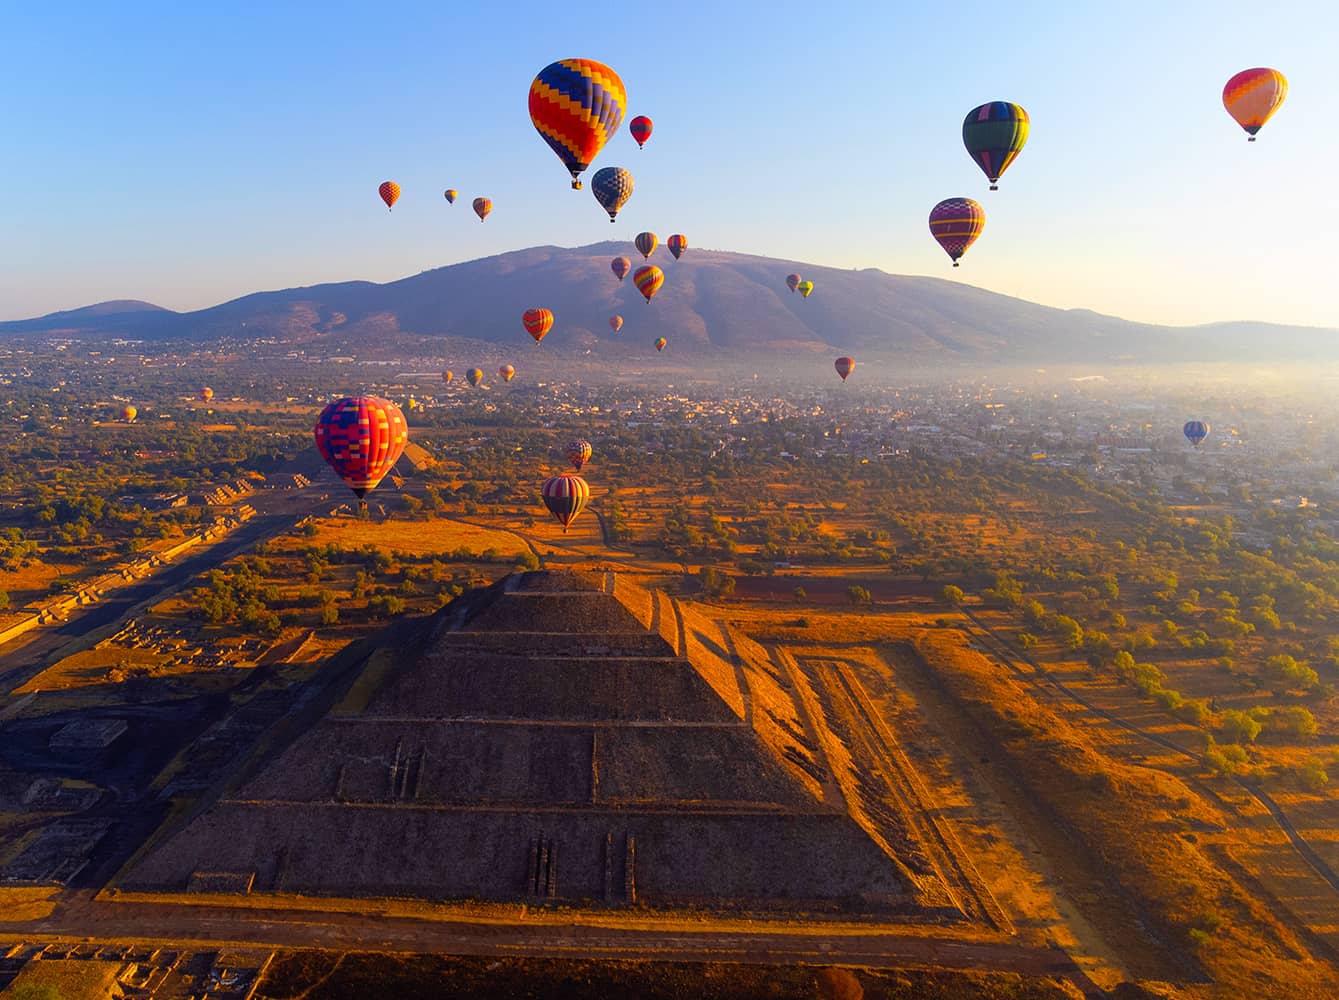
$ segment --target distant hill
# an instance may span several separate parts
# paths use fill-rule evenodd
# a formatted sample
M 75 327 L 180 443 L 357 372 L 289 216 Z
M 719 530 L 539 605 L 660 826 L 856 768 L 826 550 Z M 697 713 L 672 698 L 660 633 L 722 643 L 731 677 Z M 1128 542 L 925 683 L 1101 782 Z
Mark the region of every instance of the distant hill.
M 612 256 L 627 255 L 638 267 L 643 261 L 629 243 L 607 242 L 577 248 L 537 247 L 435 269 L 390 283 L 350 282 L 257 293 L 197 312 L 175 313 L 141 302 L 112 302 L 30 320 L 0 323 L 0 334 L 71 331 L 157 338 L 238 336 L 273 336 L 296 343 L 408 334 L 467 338 L 503 344 L 530 344 L 519 319 L 526 308 L 545 305 L 558 319 L 544 349 L 559 352 L 596 345 L 613 354 L 641 352 L 659 335 L 669 338 L 676 356 L 714 354 L 847 351 L 921 361 L 1008 362 L 1220 361 L 1339 358 L 1339 331 L 1248 322 L 1181 328 L 1136 323 L 1088 311 L 1052 308 L 942 279 L 891 275 L 875 269 L 849 270 L 728 252 L 691 249 L 677 262 L 662 248 L 651 259 L 666 272 L 665 285 L 650 307 L 643 302 L 630 276 L 621 285 L 608 268 Z M 793 270 L 814 281 L 816 290 L 807 301 L 787 290 L 783 278 Z M 623 332 L 612 335 L 606 323 L 614 312 L 625 316 Z

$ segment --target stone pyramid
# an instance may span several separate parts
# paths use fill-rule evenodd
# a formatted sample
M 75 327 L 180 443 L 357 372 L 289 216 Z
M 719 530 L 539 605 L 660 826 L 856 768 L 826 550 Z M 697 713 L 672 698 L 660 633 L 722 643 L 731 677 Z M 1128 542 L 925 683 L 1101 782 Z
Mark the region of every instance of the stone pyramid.
M 739 656 L 730 633 L 662 593 L 643 590 L 609 574 L 542 571 L 515 575 L 463 597 L 372 653 L 323 716 L 218 796 L 176 832 L 163 831 L 119 882 L 127 890 L 322 894 L 341 897 L 408 896 L 436 899 L 553 900 L 597 904 L 797 906 L 909 909 L 930 905 L 892 838 L 853 815 L 822 772 L 786 682 L 754 657 Z

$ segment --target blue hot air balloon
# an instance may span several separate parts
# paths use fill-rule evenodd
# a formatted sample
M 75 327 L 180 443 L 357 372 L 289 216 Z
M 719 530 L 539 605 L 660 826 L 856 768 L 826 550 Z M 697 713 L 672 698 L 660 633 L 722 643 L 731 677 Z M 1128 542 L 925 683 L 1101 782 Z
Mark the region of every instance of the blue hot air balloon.
M 1196 420 L 1187 421 L 1183 428 L 1183 432 L 1188 441 L 1197 448 L 1208 435 L 1210 431 L 1210 425 L 1204 421 Z

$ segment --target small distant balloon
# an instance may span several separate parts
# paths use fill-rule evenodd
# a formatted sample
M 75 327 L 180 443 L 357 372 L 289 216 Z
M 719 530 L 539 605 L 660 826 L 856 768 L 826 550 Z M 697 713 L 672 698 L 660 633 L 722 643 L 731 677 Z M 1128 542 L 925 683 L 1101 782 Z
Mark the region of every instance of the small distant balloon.
M 688 247 L 688 242 L 686 236 L 679 234 L 673 234 L 667 241 L 667 247 L 677 261 Z
M 629 124 L 629 129 L 632 136 L 638 144 L 642 149 L 652 133 L 653 127 L 652 119 L 644 115 L 638 115 Z
M 664 274 L 661 269 L 653 265 L 648 265 L 640 268 L 633 274 L 635 286 L 649 304 L 652 298 L 657 294 L 664 282 Z
M 655 233 L 649 231 L 640 233 L 635 237 L 634 244 L 637 250 L 643 255 L 644 259 L 648 259 L 658 246 L 658 239 Z
M 609 318 L 609 325 L 613 333 L 618 333 L 621 329 L 623 325 L 623 317 L 620 315 L 614 315 Z
M 597 201 L 608 214 L 611 223 L 615 222 L 618 211 L 624 206 L 633 193 L 634 183 L 632 174 L 626 169 L 619 167 L 605 167 L 596 172 L 592 180 L 591 190 Z
M 504 382 L 509 382 L 514 378 L 516 371 L 513 365 L 505 364 L 499 368 L 498 373 Z
M 447 189 L 444 193 L 445 200 L 450 204 L 453 204 L 458 196 L 458 192 L 454 189 Z
M 483 378 L 483 373 L 481 369 L 477 368 L 472 368 L 466 374 L 466 378 L 469 384 L 473 387 L 478 387 Z
M 200 399 L 205 402 L 211 401 L 215 395 L 214 391 L 211 387 L 205 386 L 200 389 L 198 394 Z
M 802 276 L 796 273 L 792 273 L 787 276 L 786 283 L 791 292 L 794 293 L 802 281 Z
M 380 184 L 378 189 L 380 197 L 390 210 L 401 195 L 401 189 L 399 185 L 392 181 L 385 181 Z
M 546 308 L 534 308 L 526 310 L 523 316 L 523 326 L 537 344 L 549 333 L 554 324 L 554 314 Z
M 853 358 L 844 356 L 836 359 L 834 363 L 835 370 L 844 382 L 854 370 L 856 366 L 856 362 Z
M 450 385 L 454 378 L 454 372 L 451 370 L 445 370 L 442 374 L 442 379 L 445 385 Z
M 570 172 L 572 189 L 581 189 L 580 175 L 597 156 L 607 141 L 620 128 L 626 103 L 626 91 L 620 78 L 610 67 L 594 60 L 575 58 L 557 61 L 542 69 L 531 84 L 528 103 L 532 124 Z
M 492 204 L 491 199 L 484 197 L 478 197 L 473 200 L 472 206 L 474 211 L 481 221 L 485 220 L 490 213 L 492 208 Z
M 958 262 L 983 231 L 986 215 L 980 204 L 969 198 L 951 198 L 940 202 L 932 209 L 929 218 L 929 228 L 934 238 L 951 258 L 955 267 L 959 266 Z
M 590 461 L 593 453 L 592 445 L 585 439 L 577 438 L 568 443 L 564 451 L 565 456 L 577 472 L 581 471 L 586 463 Z
M 621 283 L 631 269 L 631 262 L 628 258 L 620 256 L 615 258 L 611 261 L 611 269 Z
M 590 497 L 590 489 L 584 479 L 574 473 L 564 472 L 547 480 L 542 486 L 542 498 L 545 505 L 556 520 L 562 525 L 564 533 L 575 518 L 582 512 Z
M 134 422 L 138 414 L 137 407 L 130 405 L 126 405 L 121 408 L 120 413 L 121 418 L 126 422 Z
M 1207 437 L 1211 429 L 1209 423 L 1199 420 L 1190 420 L 1183 426 L 1183 434 L 1192 445 L 1197 448 Z
M 667 338 L 661 337 L 654 341 L 654 346 L 657 352 L 661 352 L 668 343 Z
M 1234 75 L 1225 85 L 1222 97 L 1225 108 L 1231 116 L 1248 134 L 1248 141 L 1256 142 L 1256 135 L 1283 103 L 1287 95 L 1288 83 L 1283 74 L 1277 70 L 1261 67 L 1242 71 Z
M 814 289 L 814 283 L 810 280 L 805 279 L 799 282 L 796 287 L 803 299 L 807 299 Z

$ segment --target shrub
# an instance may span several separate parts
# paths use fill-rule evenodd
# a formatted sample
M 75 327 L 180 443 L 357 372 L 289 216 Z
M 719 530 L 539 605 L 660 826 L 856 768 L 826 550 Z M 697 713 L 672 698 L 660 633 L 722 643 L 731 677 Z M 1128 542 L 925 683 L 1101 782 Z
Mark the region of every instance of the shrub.
M 848 601 L 854 605 L 870 604 L 872 601 L 872 595 L 868 589 L 858 585 L 849 585 L 846 592 Z
M 1303 706 L 1288 706 L 1271 710 L 1266 719 L 1266 726 L 1270 735 L 1277 735 L 1287 738 L 1299 739 L 1314 736 L 1317 730 L 1317 724 L 1311 712 Z
M 963 602 L 965 598 L 965 594 L 962 589 L 954 585 L 945 585 L 941 591 L 941 595 L 944 602 L 954 606 L 960 606 Z
M 1201 763 L 1208 772 L 1218 775 L 1225 775 L 1231 772 L 1232 768 L 1225 754 L 1217 749 L 1210 749 L 1201 756 Z
M 1328 784 L 1329 779 L 1327 773 L 1319 761 L 1310 761 L 1296 769 L 1296 778 L 1304 789 L 1313 793 L 1320 793 Z
M 1225 739 L 1230 743 L 1253 743 L 1258 736 L 1262 728 L 1261 723 L 1246 712 L 1235 710 L 1228 710 L 1223 713 L 1220 723 L 1220 729 Z

